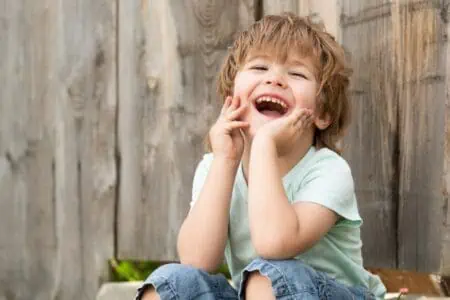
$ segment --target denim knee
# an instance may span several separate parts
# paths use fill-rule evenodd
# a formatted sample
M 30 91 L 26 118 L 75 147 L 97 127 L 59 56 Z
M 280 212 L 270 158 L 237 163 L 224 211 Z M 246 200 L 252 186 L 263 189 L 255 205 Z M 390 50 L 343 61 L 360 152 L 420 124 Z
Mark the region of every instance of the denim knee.
M 154 279 L 154 280 L 158 279 L 158 281 L 161 279 L 166 280 L 171 279 L 175 279 L 181 276 L 185 280 L 195 280 L 195 277 L 198 276 L 199 270 L 191 266 L 177 263 L 171 263 L 163 265 L 152 272 L 148 279 Z
M 138 289 L 136 299 L 137 300 L 141 299 L 143 293 L 147 288 L 152 286 L 158 293 L 162 299 L 177 299 L 177 291 L 184 287 L 176 286 L 176 283 L 181 282 L 182 284 L 185 282 L 195 281 L 196 271 L 194 268 L 186 265 L 171 263 L 172 264 L 167 264 L 160 267 L 151 273 L 149 277 L 145 280 L 143 285 Z
M 291 295 L 306 294 L 315 294 L 315 288 L 314 279 L 316 278 L 317 274 L 314 269 L 298 260 L 291 259 L 287 260 L 268 260 L 260 258 L 257 258 L 250 263 L 244 270 L 242 276 L 240 292 L 243 296 L 243 288 L 250 272 L 257 271 L 271 280 L 273 292 L 276 297 L 279 298 Z M 296 284 L 292 284 L 294 280 Z
M 223 275 L 212 275 L 204 271 L 188 265 L 178 264 L 166 264 L 154 271 L 144 282 L 143 286 L 138 289 L 137 300 L 141 298 L 144 290 L 149 286 L 153 286 L 162 300 L 183 299 L 215 299 L 219 296 L 225 299 L 232 297 L 236 297 L 237 292 L 232 289 Z
M 331 299 L 335 300 L 354 299 L 374 299 L 370 292 L 364 287 L 351 287 L 338 282 L 334 279 L 324 273 L 317 271 L 308 265 L 299 260 L 294 259 L 286 260 L 267 260 L 259 258 L 251 262 L 243 271 L 240 292 L 240 296 L 243 295 L 243 289 L 245 286 L 245 282 L 250 272 L 257 271 L 271 280 L 273 292 L 277 299 Z

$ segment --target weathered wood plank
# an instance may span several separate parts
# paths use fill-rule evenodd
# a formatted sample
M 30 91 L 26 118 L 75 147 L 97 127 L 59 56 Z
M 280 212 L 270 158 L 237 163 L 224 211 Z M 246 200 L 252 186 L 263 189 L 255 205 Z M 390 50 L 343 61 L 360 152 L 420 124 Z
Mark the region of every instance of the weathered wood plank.
M 445 104 L 445 134 L 443 168 L 443 180 L 442 178 L 443 188 L 442 192 L 444 197 L 444 203 L 443 208 L 445 217 L 444 218 L 444 224 L 442 236 L 441 262 L 440 269 L 440 273 L 447 276 L 447 282 L 449 282 L 450 276 L 450 196 L 449 198 L 450 190 L 450 47 L 448 39 L 450 32 L 450 1 L 446 0 L 442 2 L 445 6 L 442 7 L 441 16 L 444 21 L 446 20 L 446 24 L 442 31 L 447 38 L 445 39 L 446 44 L 442 52 L 444 53 L 446 63 L 445 68 L 446 97 Z
M 4 26 L 0 26 L 1 52 L 0 74 L 2 84 L 0 118 L 1 122 L 0 149 L 0 212 L 2 223 L 0 230 L 0 299 L 93 299 L 107 269 L 107 259 L 113 256 L 114 186 L 116 181 L 114 153 L 114 131 L 116 103 L 115 88 L 115 3 L 110 1 L 91 2 L 86 0 L 70 1 L 14 1 L 2 0 L 0 18 Z
M 277 1 L 263 0 L 263 6 L 262 4 L 263 11 L 263 15 L 267 15 L 278 14 L 285 12 L 291 12 L 298 13 L 302 15 L 308 14 L 309 10 L 309 4 L 307 0 L 281 0 Z
M 381 0 L 366 2 L 351 3 L 352 0 L 348 0 L 343 2 L 344 11 L 348 14 L 342 14 L 341 19 L 341 24 L 343 27 L 352 26 L 362 22 L 367 22 L 371 20 L 386 17 L 392 17 L 392 6 L 397 3 L 401 5 L 397 8 L 406 9 L 411 12 L 420 10 L 433 8 L 438 9 L 442 8 L 441 0 L 403 0 L 399 1 L 385 0 Z
M 363 22 L 367 22 L 374 19 L 377 19 L 389 16 L 391 12 L 392 0 L 383 0 L 361 1 L 345 0 L 342 2 L 342 6 L 341 25 L 344 27 L 349 26 Z
M 399 90 L 399 170 L 398 261 L 398 268 L 430 272 L 440 272 L 443 227 L 446 218 L 443 208 L 447 200 L 444 195 L 443 176 L 445 135 L 446 101 L 445 65 L 446 60 L 443 41 L 441 11 L 432 6 L 425 6 L 414 10 L 401 8 L 398 3 L 394 3 L 392 14 L 393 27 L 395 31 L 395 58 L 397 62 L 397 79 Z
M 221 61 L 237 30 L 244 28 L 252 21 L 254 14 L 253 1 L 181 1 L 177 2 L 155 1 L 121 0 L 119 6 L 119 139 L 121 180 L 118 220 L 118 257 L 163 260 L 172 260 L 177 258 L 175 246 L 178 230 L 188 210 L 191 194 L 191 188 L 194 170 L 204 151 L 203 138 L 218 111 L 219 103 L 215 91 L 215 78 Z
M 53 297 L 67 299 L 94 298 L 99 284 L 107 271 L 107 260 L 114 255 L 114 223 L 116 168 L 114 155 L 115 137 L 116 97 L 116 40 L 116 3 L 111 1 L 95 2 L 80 0 L 76 2 L 65 2 L 55 9 L 56 24 L 67 24 L 54 33 L 59 43 L 60 60 L 55 61 L 56 80 L 50 90 L 57 102 L 52 104 L 56 107 L 55 116 L 55 172 L 56 184 L 55 195 L 56 217 L 55 223 L 58 242 L 55 269 L 55 283 L 52 293 Z M 72 279 L 63 275 L 72 273 Z
M 285 0 L 277 1 L 263 0 L 263 9 L 264 15 L 277 14 L 284 12 L 292 12 L 302 16 L 312 16 L 319 17 L 324 24 L 328 32 L 334 36 L 340 41 L 341 40 L 340 19 L 339 19 L 341 10 L 339 1 L 335 0 Z
M 355 187 L 361 214 L 364 220 L 364 224 L 362 228 L 364 262 L 366 266 L 396 268 L 396 212 L 397 190 L 396 169 L 397 147 L 396 143 L 397 127 L 397 106 L 394 70 L 391 47 L 392 32 L 390 26 L 390 20 L 385 18 L 377 18 L 349 27 L 344 27 L 342 33 L 344 46 L 351 56 L 351 63 L 354 70 L 350 90 L 353 109 L 353 117 L 348 136 L 345 140 L 346 148 L 344 155 L 350 163 L 355 181 Z M 374 3 L 372 1 L 343 1 L 343 15 L 351 16 L 358 13 L 364 7 Z
M 384 54 L 378 57 L 388 62 L 388 69 L 377 59 L 365 59 L 363 72 L 369 73 L 365 80 L 356 74 L 360 72 L 356 66 L 355 86 L 362 86 L 353 90 L 354 94 L 364 95 L 365 86 L 376 86 L 377 77 L 372 74 L 373 70 L 385 71 L 387 75 L 384 85 L 378 85 L 378 95 L 373 99 L 386 100 L 391 109 L 387 109 L 387 121 L 371 127 L 376 131 L 384 130 L 382 124 L 390 124 L 394 130 L 387 141 L 388 155 L 380 156 L 379 148 L 371 150 L 377 152 L 375 162 L 385 163 L 390 158 L 393 165 L 389 166 L 391 182 L 387 181 L 379 186 L 389 187 L 391 196 L 388 203 L 390 222 L 383 217 L 368 226 L 367 217 L 364 235 L 367 244 L 366 236 L 387 237 L 373 232 L 377 230 L 377 224 L 387 224 L 391 245 L 398 245 L 397 253 L 398 261 L 392 256 L 392 264 L 397 267 L 422 271 L 440 271 L 445 249 L 445 232 L 441 225 L 445 219 L 442 209 L 445 205 L 442 192 L 442 173 L 444 136 L 436 133 L 444 126 L 445 70 L 445 57 L 441 55 L 445 39 L 438 23 L 444 11 L 440 1 L 397 1 L 393 3 L 366 1 L 360 2 L 344 1 L 343 8 L 344 43 L 352 55 L 355 65 L 355 56 L 359 58 L 361 49 L 353 50 L 345 40 L 351 40 L 370 45 L 373 40 L 384 41 Z M 355 28 L 360 28 L 366 24 L 380 22 L 384 22 L 383 28 L 374 29 L 366 33 L 371 41 L 364 40 L 364 36 L 355 35 Z M 365 250 L 366 264 L 378 266 L 382 260 L 385 266 L 385 257 L 381 258 L 376 250 L 378 245 L 368 246 L 377 258 L 371 264 L 369 255 Z M 351 137 L 349 145 L 352 148 L 358 145 Z M 376 134 L 369 132 L 366 137 L 376 138 Z M 365 165 L 367 171 L 378 167 Z M 350 152 L 349 160 L 354 160 L 355 155 Z M 363 128 L 374 124 L 360 123 Z M 357 106 L 368 104 L 357 100 Z M 362 211 L 366 210 L 368 203 L 363 203 Z M 373 112 L 365 116 L 377 116 Z M 362 142 L 363 147 L 371 142 Z M 358 116 L 362 112 L 354 111 Z M 381 36 L 376 33 L 385 32 Z M 397 230 L 397 238 L 393 235 Z M 377 49 L 371 44 L 370 48 Z
M 0 97 L 1 101 L 0 118 L 1 122 L 0 153 L 2 164 L 0 174 L 0 212 L 2 223 L 0 229 L 0 298 L 9 299 L 31 299 L 33 294 L 38 299 L 44 299 L 53 284 L 53 274 L 52 265 L 56 240 L 53 234 L 47 234 L 53 230 L 53 214 L 52 197 L 53 188 L 51 138 L 47 132 L 45 121 L 45 77 L 41 74 L 48 71 L 46 64 L 48 60 L 43 55 L 47 50 L 46 36 L 37 37 L 46 29 L 45 19 L 41 22 L 36 21 L 32 26 L 27 22 L 34 23 L 27 18 L 34 13 L 40 17 L 44 14 L 42 6 L 30 4 L 28 7 L 26 1 L 2 1 L 0 15 L 4 26 L 0 27 L 2 61 L 0 66 L 1 82 Z

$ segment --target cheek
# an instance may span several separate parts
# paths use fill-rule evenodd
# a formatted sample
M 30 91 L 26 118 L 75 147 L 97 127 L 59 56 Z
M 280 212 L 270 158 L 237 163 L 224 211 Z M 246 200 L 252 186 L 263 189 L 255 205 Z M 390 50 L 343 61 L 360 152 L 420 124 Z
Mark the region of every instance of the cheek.
M 300 89 L 295 92 L 295 96 L 296 100 L 298 106 L 305 108 L 311 109 L 315 109 L 316 105 L 317 97 L 315 89 L 307 88 L 305 89 Z
M 233 96 L 235 96 L 242 95 L 242 94 L 244 91 L 245 86 L 243 84 L 241 79 L 240 81 L 237 77 L 234 83 Z
M 234 83 L 233 95 L 236 96 L 246 96 L 252 88 L 250 88 L 254 85 L 252 81 L 252 77 L 246 72 L 238 72 L 238 73 L 235 78 Z

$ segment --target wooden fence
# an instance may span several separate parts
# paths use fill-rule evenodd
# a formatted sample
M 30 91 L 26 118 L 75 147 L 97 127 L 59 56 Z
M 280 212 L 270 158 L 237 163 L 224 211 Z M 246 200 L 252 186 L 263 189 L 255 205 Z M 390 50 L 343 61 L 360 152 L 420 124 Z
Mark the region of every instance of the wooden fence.
M 23 299 L 93 299 L 101 283 L 108 279 L 107 259 L 114 257 L 130 259 L 176 260 L 175 242 L 178 229 L 187 212 L 194 169 L 203 152 L 202 140 L 219 108 L 214 85 L 215 76 L 222 59 L 235 34 L 263 15 L 285 11 L 318 15 L 349 52 L 355 72 L 351 88 L 354 116 L 345 154 L 353 169 L 361 211 L 365 221 L 363 229 L 364 253 L 366 266 L 401 268 L 450 274 L 450 214 L 448 193 L 450 186 L 450 49 L 448 45 L 450 1 L 386 0 L 195 0 L 173 1 L 125 0 L 0 0 L 0 300 Z

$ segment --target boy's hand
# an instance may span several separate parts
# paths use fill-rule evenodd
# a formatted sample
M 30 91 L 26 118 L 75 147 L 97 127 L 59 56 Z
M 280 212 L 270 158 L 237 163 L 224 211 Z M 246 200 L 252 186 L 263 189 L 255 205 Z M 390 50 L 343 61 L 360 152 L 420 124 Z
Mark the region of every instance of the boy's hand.
M 225 101 L 218 119 L 209 132 L 209 136 L 212 150 L 215 157 L 222 157 L 237 162 L 241 159 L 244 148 L 244 139 L 240 129 L 250 126 L 248 122 L 238 121 L 247 107 L 248 106 L 240 106 L 241 102 L 239 97 L 233 97 L 228 96 Z
M 261 139 L 269 138 L 275 145 L 278 155 L 282 156 L 286 154 L 291 150 L 295 143 L 303 134 L 307 128 L 311 127 L 313 120 L 313 115 L 311 110 L 309 109 L 296 108 L 292 113 L 285 117 L 269 122 L 259 129 L 256 135 L 255 139 Z

